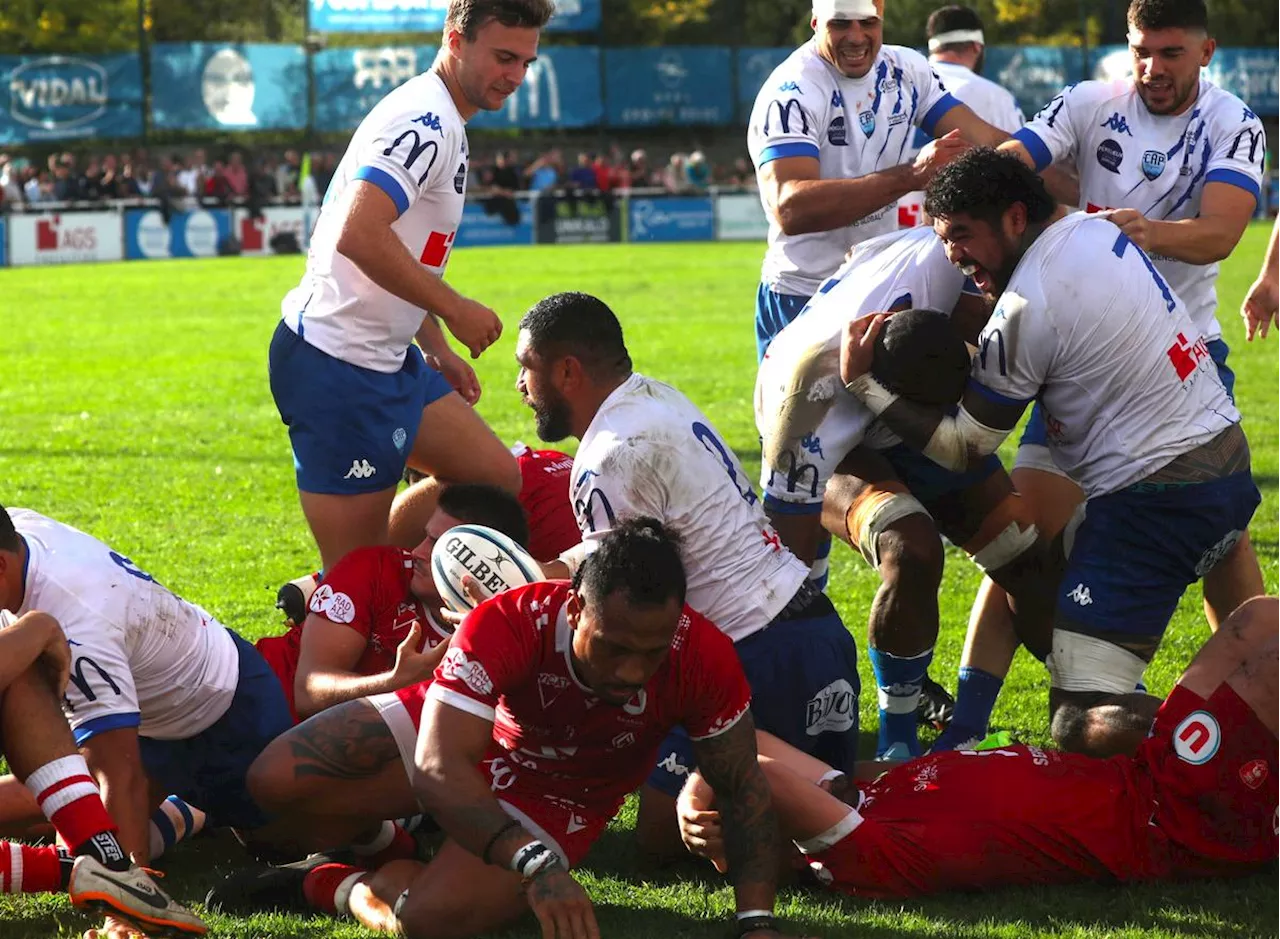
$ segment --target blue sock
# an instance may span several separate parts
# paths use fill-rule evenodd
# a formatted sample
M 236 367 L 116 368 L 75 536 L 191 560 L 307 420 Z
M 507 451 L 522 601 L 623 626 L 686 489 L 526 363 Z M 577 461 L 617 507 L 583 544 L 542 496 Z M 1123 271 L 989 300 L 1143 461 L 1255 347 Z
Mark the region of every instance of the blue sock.
M 933 648 L 913 657 L 899 657 L 871 647 L 869 653 L 878 689 L 879 725 L 877 756 L 883 755 L 894 743 L 902 743 L 913 757 L 920 754 L 920 748 L 917 733 L 917 720 L 916 711 L 919 700 L 921 685 L 933 655 Z
M 932 749 L 936 751 L 950 749 L 973 738 L 982 739 L 987 735 L 990 718 L 1003 683 L 1003 679 L 977 668 L 965 666 L 959 669 L 955 709 L 952 722 L 939 737 Z
M 158 858 L 177 844 L 197 834 L 204 828 L 206 821 L 206 814 L 198 808 L 187 803 L 177 795 L 169 795 L 154 812 L 150 821 L 150 850 L 152 859 Z
M 829 557 L 832 546 L 832 537 L 828 534 L 824 534 L 818 544 L 815 559 L 810 568 L 809 581 L 817 590 L 825 592 L 829 577 Z

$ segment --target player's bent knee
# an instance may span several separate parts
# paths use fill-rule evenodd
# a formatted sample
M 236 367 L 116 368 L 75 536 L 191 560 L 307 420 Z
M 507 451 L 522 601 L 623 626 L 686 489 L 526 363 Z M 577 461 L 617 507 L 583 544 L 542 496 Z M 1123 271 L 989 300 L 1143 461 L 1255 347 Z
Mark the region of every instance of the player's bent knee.
M 1100 696 L 1129 694 L 1133 692 L 1149 660 L 1111 641 L 1057 627 L 1053 632 L 1052 653 L 1047 663 L 1051 678 L 1051 690 L 1065 700 L 1072 696 Z
M 908 580 L 914 583 L 940 583 L 944 561 L 944 552 L 940 538 L 929 515 L 912 514 L 898 519 L 877 533 L 876 540 L 878 568 L 886 582 Z
M 300 786 L 295 778 L 286 740 L 287 734 L 269 744 L 253 761 L 246 774 L 246 787 L 253 801 L 268 814 L 279 814 L 297 806 L 299 799 L 305 796 L 305 786 Z
M 1245 601 L 1232 613 L 1224 623 L 1222 629 L 1234 637 L 1246 642 L 1264 638 L 1280 629 L 1280 598 L 1266 596 L 1258 596 Z
M 465 893 L 446 896 L 439 890 L 434 890 L 425 882 L 430 875 L 421 873 L 391 901 L 386 895 L 394 890 L 383 889 L 377 882 L 390 865 L 386 865 L 370 880 L 370 885 L 380 897 L 391 904 L 401 934 L 408 939 L 464 939 L 501 928 L 515 921 L 527 911 L 527 905 L 519 896 L 518 882 L 513 881 L 512 902 L 478 905 L 470 902 Z M 510 876 L 495 869 L 494 876 Z M 420 865 L 414 865 L 420 871 Z
M 880 568 L 884 562 L 892 563 L 894 559 L 891 555 L 896 549 L 902 558 L 913 551 L 927 557 L 935 546 L 939 563 L 942 555 L 941 542 L 931 517 L 922 503 L 909 493 L 886 490 L 873 490 L 862 495 L 850 506 L 846 518 L 848 539 L 874 568 Z

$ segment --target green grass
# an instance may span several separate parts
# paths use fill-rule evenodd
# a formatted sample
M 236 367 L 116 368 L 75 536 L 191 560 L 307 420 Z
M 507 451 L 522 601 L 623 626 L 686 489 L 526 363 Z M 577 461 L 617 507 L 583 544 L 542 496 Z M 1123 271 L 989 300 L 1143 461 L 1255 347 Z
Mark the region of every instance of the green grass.
M 315 566 L 315 553 L 297 504 L 287 437 L 277 418 L 265 379 L 267 346 L 282 295 L 299 276 L 300 258 L 160 262 L 0 271 L 0 504 L 35 508 L 95 534 L 250 638 L 278 629 L 272 602 L 277 585 Z M 533 439 L 532 423 L 513 390 L 515 321 L 531 303 L 554 290 L 581 289 L 600 295 L 619 313 L 638 369 L 676 384 L 701 406 L 754 474 L 759 464 L 750 400 L 755 368 L 751 319 L 761 246 L 723 244 L 678 246 L 534 247 L 457 251 L 449 275 L 454 285 L 502 311 L 508 331 L 477 365 L 486 390 L 479 409 L 504 439 Z M 907 937 L 1275 937 L 1278 888 L 1275 868 L 1247 880 L 1186 885 L 1029 890 L 901 903 L 864 902 L 796 889 L 783 891 L 780 907 L 797 932 L 876 939 Z M 593 894 L 606 937 L 727 936 L 732 891 L 692 862 L 664 870 L 641 867 L 630 846 L 630 806 L 590 856 L 581 875 Z M 1255 226 L 1222 271 L 1220 309 L 1263 500 L 1252 530 L 1271 593 L 1277 589 L 1277 347 L 1280 337 L 1247 346 L 1236 311 L 1262 255 L 1267 229 Z M 1028 742 L 1047 741 L 1046 679 L 1043 668 L 1020 652 L 994 720 Z M 942 590 L 942 630 L 933 674 L 951 686 L 977 576 L 964 555 L 951 549 Z M 59 898 L 0 900 L 0 936 L 10 939 L 77 935 L 90 923 Z M 1154 692 L 1163 695 L 1208 633 L 1196 587 L 1186 597 L 1147 676 Z M 234 846 L 219 838 L 190 845 L 165 862 L 174 894 L 198 902 L 216 875 L 239 861 Z M 834 555 L 831 594 L 861 644 L 877 576 L 845 547 Z M 212 916 L 219 935 L 273 939 L 362 935 L 353 923 L 263 916 L 249 921 Z M 862 696 L 862 726 L 875 729 L 874 695 Z M 512 934 L 535 935 L 530 924 Z

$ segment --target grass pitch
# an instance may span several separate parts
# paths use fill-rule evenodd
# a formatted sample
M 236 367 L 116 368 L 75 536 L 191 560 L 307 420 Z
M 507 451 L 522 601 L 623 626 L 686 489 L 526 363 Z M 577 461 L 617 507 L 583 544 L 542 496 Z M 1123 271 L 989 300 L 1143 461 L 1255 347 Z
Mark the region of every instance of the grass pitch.
M 272 598 L 279 584 L 315 566 L 317 557 L 298 507 L 286 432 L 276 414 L 266 382 L 267 347 L 283 294 L 301 274 L 301 258 L 151 262 L 0 271 L 0 351 L 7 371 L 0 387 L 0 504 L 35 508 L 99 537 L 251 639 L 280 629 Z M 756 243 L 466 249 L 454 254 L 451 283 L 502 312 L 508 331 L 476 365 L 486 390 L 478 408 L 504 439 L 534 441 L 532 421 L 513 390 L 515 324 L 522 311 L 550 291 L 578 288 L 602 296 L 621 316 L 637 369 L 681 387 L 706 413 L 755 476 L 759 462 L 751 405 L 755 365 L 751 315 L 761 249 Z M 1026 890 L 898 903 L 859 901 L 797 888 L 783 890 L 778 908 L 795 934 L 886 939 L 925 937 L 1128 937 L 1243 939 L 1277 935 L 1277 877 L 1275 869 L 1234 882 Z M 728 936 L 733 893 L 721 880 L 693 861 L 662 870 L 641 865 L 630 846 L 630 805 L 592 853 L 580 874 L 596 903 L 604 937 Z M 1277 346 L 1280 336 L 1246 346 L 1236 310 L 1260 263 L 1268 230 L 1254 225 L 1221 272 L 1220 311 L 1263 502 L 1251 530 L 1271 593 L 1277 588 Z M 1025 742 L 1047 743 L 1046 675 L 1039 664 L 1020 652 L 993 719 Z M 941 591 L 942 629 L 932 673 L 951 687 L 978 573 L 964 556 L 951 548 Z M 58 897 L 0 899 L 0 936 L 11 939 L 76 936 L 93 923 Z M 217 836 L 184 847 L 162 862 L 175 897 L 197 904 L 215 878 L 241 861 L 234 845 Z M 1164 694 L 1208 633 L 1197 586 L 1188 592 L 1147 675 L 1153 693 Z M 210 916 L 216 935 L 261 939 L 364 936 L 356 924 L 317 918 Z M 861 647 L 877 576 L 845 547 L 834 552 L 830 592 Z M 861 718 L 868 750 L 876 723 L 873 694 L 863 694 Z M 508 935 L 537 936 L 532 920 Z M 863 687 L 874 687 L 864 656 Z

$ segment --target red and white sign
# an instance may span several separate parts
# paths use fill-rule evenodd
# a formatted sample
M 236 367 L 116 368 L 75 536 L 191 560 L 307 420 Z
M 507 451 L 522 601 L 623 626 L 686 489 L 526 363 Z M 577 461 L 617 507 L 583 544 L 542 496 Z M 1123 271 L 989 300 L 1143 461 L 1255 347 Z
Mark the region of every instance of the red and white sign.
M 17 214 L 9 217 L 10 245 L 9 263 L 13 266 L 122 260 L 124 256 L 122 215 L 114 212 L 87 212 L 38 215 Z
M 276 206 L 263 208 L 259 217 L 253 218 L 247 209 L 237 209 L 233 215 L 234 233 L 241 243 L 242 255 L 268 255 L 274 253 L 271 246 L 272 241 L 277 235 L 287 232 L 294 235 L 300 248 L 305 251 L 309 240 L 308 214 L 314 219 L 319 213 L 305 212 L 301 206 Z

